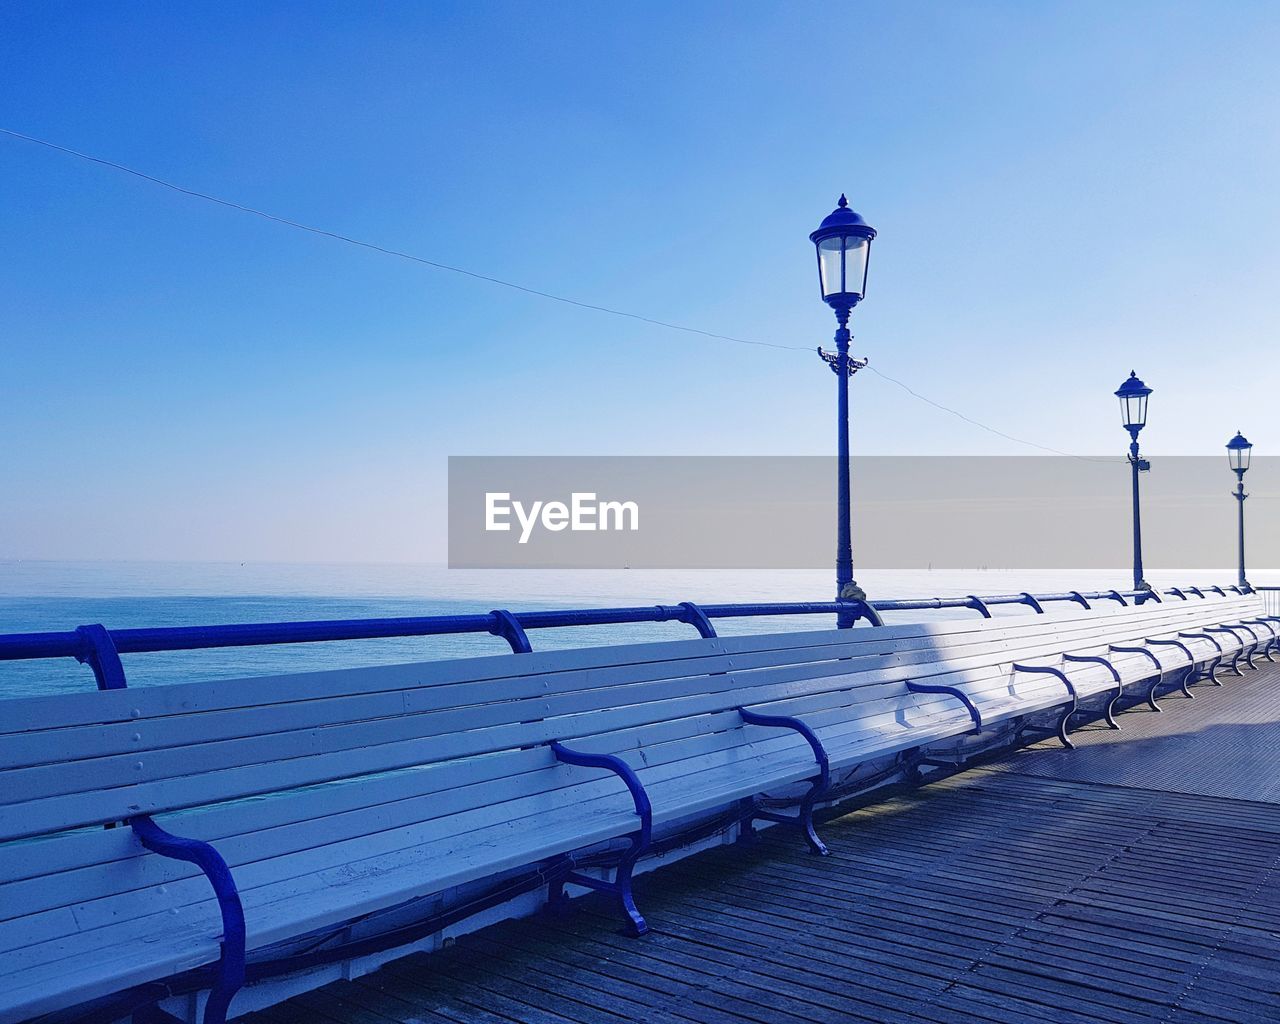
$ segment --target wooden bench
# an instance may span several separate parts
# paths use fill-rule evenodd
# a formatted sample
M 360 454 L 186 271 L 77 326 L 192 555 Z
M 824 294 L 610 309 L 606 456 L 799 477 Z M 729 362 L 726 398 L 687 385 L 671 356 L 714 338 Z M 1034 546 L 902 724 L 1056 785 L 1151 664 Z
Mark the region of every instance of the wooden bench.
M 1113 713 L 1133 685 L 1148 683 L 1145 699 L 1153 710 L 1161 710 L 1155 699 L 1160 687 L 1174 682 L 1190 698 L 1189 684 L 1201 676 L 1216 680 L 1215 669 L 1226 657 L 1239 675 L 1238 659 L 1249 658 L 1264 642 L 1273 647 L 1275 634 L 1256 624 L 1262 606 L 1256 595 L 1154 602 L 1117 614 L 1089 619 L 1077 613 L 1041 635 L 1023 630 L 1017 634 L 1017 647 L 1006 645 L 1003 662 L 991 663 L 981 651 L 972 663 L 965 652 L 950 650 L 946 670 L 927 680 L 917 680 L 916 688 L 939 688 L 967 701 L 979 729 L 1057 707 L 1063 710 L 1055 730 L 1066 746 L 1069 720 L 1091 697 L 1106 697 L 1103 712 L 1108 724 L 1119 729 Z
M 631 897 L 631 873 L 656 834 L 727 812 L 745 824 L 762 818 L 797 829 L 817 853 L 825 850 L 813 827 L 813 808 L 834 796 L 834 773 L 883 758 L 909 768 L 907 755 L 996 724 L 1067 706 L 1058 733 L 1086 695 L 1112 693 L 1153 674 L 1147 656 L 1122 650 L 1185 632 L 1204 632 L 1211 640 L 1187 639 L 1191 667 L 1250 648 L 1236 622 L 1260 613 L 1255 599 L 1222 596 L 1062 614 L 672 642 L 9 700 L 0 724 L 0 1022 L 16 1021 L 127 992 L 154 1000 L 149 984 L 200 968 L 209 993 L 202 1017 L 219 1022 L 244 978 L 246 952 L 264 952 L 424 897 L 535 864 L 546 872 L 552 901 L 561 901 L 566 883 L 607 890 L 617 899 L 635 933 L 646 927 Z M 573 854 L 625 839 L 604 876 L 576 869 Z M 784 815 L 760 796 L 795 789 L 796 812 Z M 1120 651 L 1103 664 L 1062 661 L 1103 649 Z

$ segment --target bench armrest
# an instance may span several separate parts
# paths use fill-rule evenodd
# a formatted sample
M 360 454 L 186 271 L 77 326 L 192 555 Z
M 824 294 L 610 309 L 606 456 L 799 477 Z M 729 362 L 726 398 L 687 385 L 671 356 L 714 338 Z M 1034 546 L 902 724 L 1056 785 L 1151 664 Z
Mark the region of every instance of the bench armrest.
M 1121 677 L 1118 671 L 1109 659 L 1095 655 L 1079 655 L 1067 653 L 1063 655 L 1064 662 L 1091 663 L 1100 664 L 1107 668 L 1114 680 L 1118 685 L 1123 685 Z
M 223 925 L 222 954 L 216 970 L 216 980 L 211 990 L 202 1019 L 205 1024 L 223 1024 L 230 1001 L 245 980 L 246 933 L 244 913 L 236 884 L 223 857 L 208 843 L 171 834 L 156 824 L 149 815 L 139 815 L 129 819 L 128 823 L 144 848 L 159 855 L 191 863 L 199 867 L 210 881 L 219 905 Z
M 1180 632 L 1178 636 L 1188 639 L 1202 639 L 1212 643 L 1221 655 L 1223 649 L 1220 643 L 1210 634 L 1206 632 Z
M 597 754 L 573 750 L 556 741 L 551 741 L 550 746 L 557 761 L 575 766 L 599 768 L 610 771 L 619 776 L 632 796 L 636 813 L 642 823 L 638 840 L 639 846 L 647 846 L 652 830 L 652 805 L 644 785 L 631 767 L 622 758 L 608 754 Z
M 1146 638 L 1144 642 L 1150 645 L 1174 646 L 1181 650 L 1188 658 L 1193 665 L 1196 660 L 1195 656 L 1188 646 L 1176 639 L 1160 639 Z
M 1055 667 L 1048 666 L 1025 665 L 1018 663 L 1013 663 L 1012 668 L 1015 672 L 1019 671 L 1028 673 L 1052 675 L 1060 679 L 1066 688 L 1068 694 L 1072 701 L 1078 701 L 1078 696 L 1074 685 L 1063 670 Z
M 1137 646 L 1110 645 L 1109 650 L 1116 652 L 1141 654 L 1147 657 L 1156 667 L 1159 672 L 1163 672 L 1164 668 L 1162 664 L 1155 654 L 1145 647 Z
M 825 789 L 829 781 L 829 756 L 820 739 L 807 724 L 798 718 L 790 716 L 766 715 L 751 711 L 743 706 L 737 710 L 745 723 L 759 726 L 791 729 L 799 733 L 809 744 L 819 768 L 818 788 Z
M 953 696 L 960 700 L 970 715 L 975 725 L 975 731 L 980 730 L 983 725 L 981 713 L 968 695 L 958 688 L 943 685 L 918 683 L 912 680 L 906 680 L 905 684 L 909 692 L 921 694 L 943 694 Z

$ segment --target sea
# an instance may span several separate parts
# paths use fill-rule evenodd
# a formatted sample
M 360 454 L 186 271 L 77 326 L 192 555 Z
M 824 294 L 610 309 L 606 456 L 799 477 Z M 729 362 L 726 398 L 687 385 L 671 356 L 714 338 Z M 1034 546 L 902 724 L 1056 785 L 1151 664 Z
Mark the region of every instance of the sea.
M 830 600 L 833 590 L 832 573 L 813 570 L 514 570 L 456 570 L 429 564 L 327 564 L 0 560 L 0 634 L 66 630 L 97 622 L 111 628 L 247 623 L 472 613 L 666 604 Z M 506 642 L 485 634 L 404 638 L 126 655 L 123 662 L 131 687 L 505 653 Z M 1130 584 L 1127 570 L 1073 570 L 1028 572 L 977 569 L 937 571 L 878 571 L 855 574 L 871 600 L 1123 588 Z M 92 672 L 71 658 L 0 663 L 0 699 L 94 689 Z M 681 623 L 647 623 L 537 630 L 530 634 L 535 650 L 690 638 L 693 629 Z M 724 635 L 832 627 L 831 615 L 715 620 L 717 631 Z M 1230 584 L 1233 572 L 1148 572 L 1153 585 L 1170 586 Z M 965 611 L 885 613 L 888 622 L 971 615 Z M 1254 585 L 1280 585 L 1280 572 L 1254 574 Z M 1026 607 L 998 609 L 998 614 L 1028 614 Z

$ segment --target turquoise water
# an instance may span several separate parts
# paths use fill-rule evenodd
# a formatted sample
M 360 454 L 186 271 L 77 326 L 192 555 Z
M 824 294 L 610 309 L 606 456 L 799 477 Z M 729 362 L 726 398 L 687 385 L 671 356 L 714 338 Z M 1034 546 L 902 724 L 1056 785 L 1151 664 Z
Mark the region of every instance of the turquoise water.
M 0 561 L 0 633 L 64 630 L 91 622 L 112 628 L 469 613 L 504 607 L 515 611 L 665 603 L 828 600 L 831 587 L 829 573 L 813 571 L 453 571 L 437 566 Z M 505 653 L 505 642 L 487 635 L 393 639 L 125 656 L 124 665 L 132 686 Z M 873 599 L 1125 587 L 1127 574 L 1073 571 L 1025 573 L 975 572 L 869 572 L 858 577 Z M 92 673 L 68 658 L 35 662 L 0 662 L 0 698 L 93 688 Z M 688 625 L 670 623 L 543 630 L 531 634 L 535 650 L 680 638 L 695 635 Z M 716 620 L 723 635 L 832 626 L 827 615 L 747 620 Z M 1229 573 L 1171 574 L 1164 586 L 1231 581 Z M 886 616 L 899 621 L 938 616 L 919 612 Z M 1276 582 L 1259 573 L 1254 583 Z

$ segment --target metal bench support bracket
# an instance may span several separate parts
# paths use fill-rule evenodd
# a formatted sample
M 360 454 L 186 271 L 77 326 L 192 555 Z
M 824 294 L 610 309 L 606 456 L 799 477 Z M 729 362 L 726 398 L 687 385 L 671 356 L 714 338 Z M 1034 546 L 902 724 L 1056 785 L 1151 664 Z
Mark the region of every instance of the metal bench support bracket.
M 236 884 L 224 859 L 212 846 L 201 841 L 175 836 L 157 825 L 149 815 L 140 815 L 129 819 L 128 823 L 141 843 L 146 849 L 159 855 L 191 863 L 200 868 L 212 884 L 222 918 L 223 934 L 220 959 L 215 970 L 215 980 L 204 1009 L 203 1024 L 224 1024 L 230 1002 L 245 980 L 246 935 L 244 914 Z
M 1216 672 L 1224 657 L 1222 646 L 1216 638 L 1208 633 L 1179 632 L 1178 636 L 1185 639 L 1202 639 L 1212 644 L 1218 653 L 1208 662 L 1206 668 L 1201 672 L 1202 677 L 1207 677 L 1216 686 L 1223 686 L 1222 682 L 1217 677 Z
M 830 782 L 829 757 L 822 742 L 807 724 L 795 717 L 760 714 L 740 707 L 739 713 L 745 723 L 758 726 L 791 729 L 799 733 L 811 747 L 820 773 L 813 779 L 809 790 L 801 799 L 797 814 L 792 816 L 764 809 L 753 801 L 747 805 L 741 824 L 742 836 L 747 837 L 751 834 L 753 820 L 760 819 L 799 828 L 813 854 L 825 856 L 830 852 L 817 834 L 813 820 L 814 805 L 828 790 Z
M 574 872 L 558 877 L 550 886 L 549 901 L 554 908 L 560 908 L 568 900 L 563 890 L 566 882 L 613 894 L 618 898 L 627 920 L 627 929 L 635 936 L 643 935 L 650 929 L 636 907 L 632 890 L 632 875 L 636 863 L 648 848 L 652 834 L 652 806 L 644 786 L 632 768 L 622 759 L 613 755 L 588 753 L 574 750 L 554 741 L 549 745 L 558 761 L 575 766 L 598 768 L 613 772 L 619 776 L 631 794 L 640 823 L 638 831 L 631 835 L 631 845 L 621 856 L 615 868 L 615 880 L 608 881 Z
M 961 690 L 957 688 L 943 685 L 918 683 L 912 680 L 906 680 L 905 684 L 909 692 L 920 694 L 944 694 L 952 696 L 960 700 L 970 715 L 975 725 L 973 732 L 977 733 L 981 731 L 983 723 L 980 711 L 968 696 Z
M 1104 709 L 1104 716 L 1107 723 L 1111 728 L 1118 731 L 1122 728 L 1115 719 L 1115 712 L 1118 704 L 1124 695 L 1124 688 L 1122 679 L 1118 671 L 1108 659 L 1099 656 L 1064 654 L 1064 662 L 1089 663 L 1100 664 L 1107 668 L 1116 684 L 1116 689 L 1114 694 L 1108 701 Z
M 1155 665 L 1157 672 L 1154 683 L 1148 692 L 1147 702 L 1154 712 L 1162 712 L 1155 698 L 1156 689 L 1160 682 L 1164 672 L 1163 665 L 1153 652 L 1145 647 L 1137 646 L 1110 645 L 1109 650 L 1113 652 L 1132 653 L 1142 654 L 1146 657 Z
M 1240 648 L 1231 655 L 1231 662 L 1229 667 L 1235 676 L 1244 676 L 1239 666 L 1239 660 L 1245 654 L 1244 642 L 1238 633 L 1228 627 L 1205 627 L 1204 632 L 1208 633 L 1227 634 L 1240 643 Z
M 1014 663 L 1012 667 L 1015 672 L 1019 671 L 1034 674 L 1041 674 L 1052 675 L 1058 678 L 1065 686 L 1070 699 L 1059 719 L 1056 734 L 1065 747 L 1069 749 L 1074 749 L 1074 744 L 1068 736 L 1068 726 L 1070 718 L 1079 708 L 1079 697 L 1074 685 L 1063 670 L 1050 666 L 1037 666 Z

